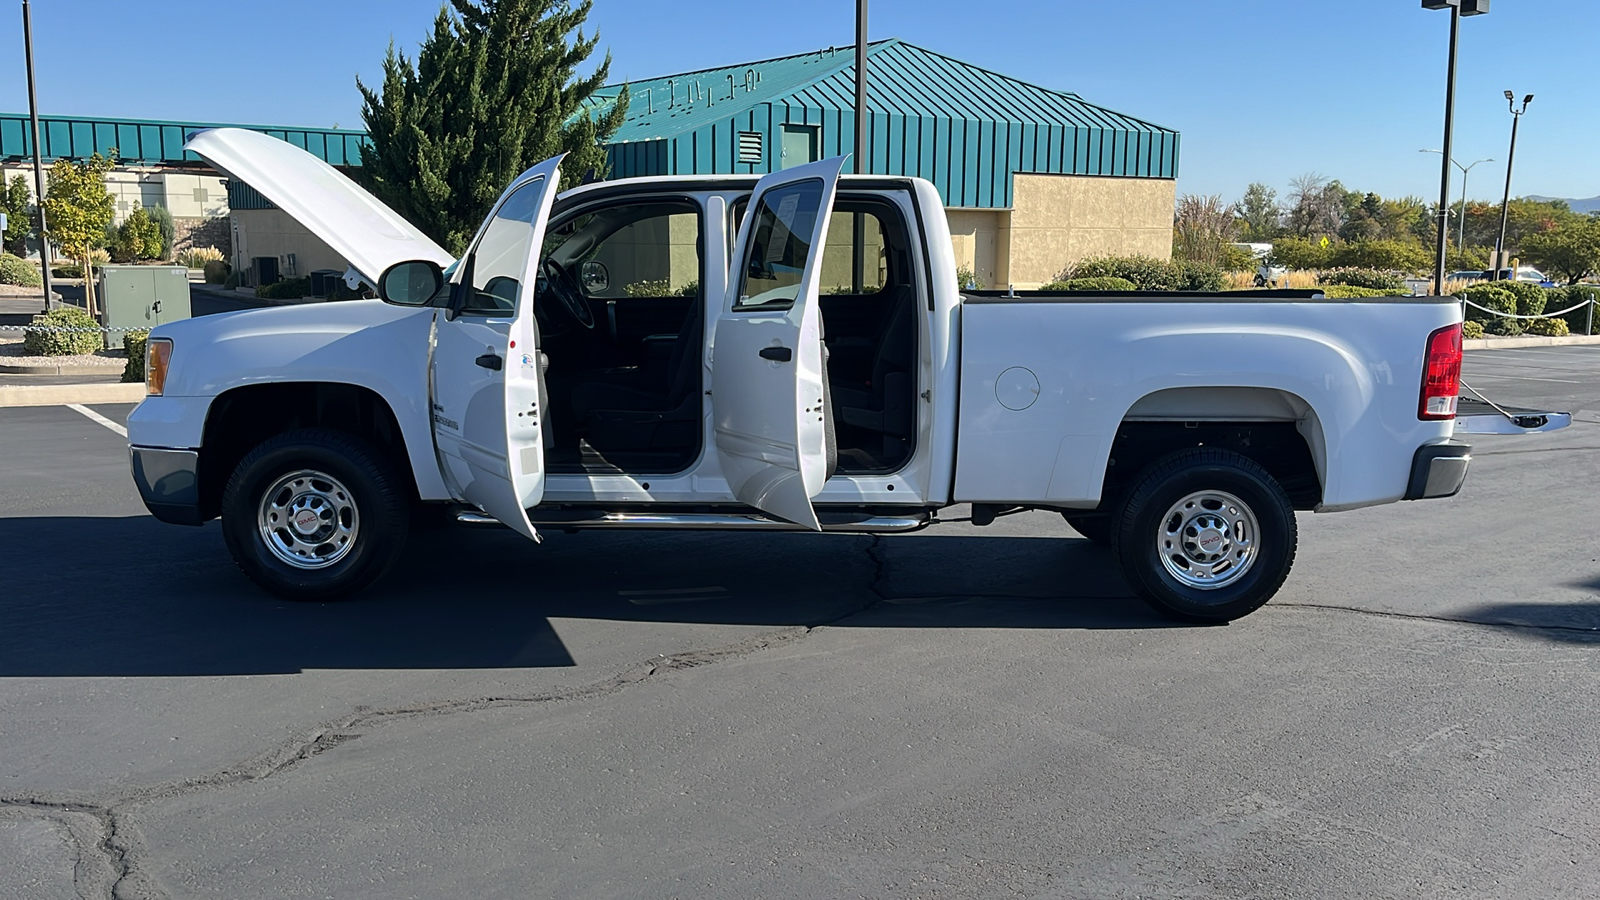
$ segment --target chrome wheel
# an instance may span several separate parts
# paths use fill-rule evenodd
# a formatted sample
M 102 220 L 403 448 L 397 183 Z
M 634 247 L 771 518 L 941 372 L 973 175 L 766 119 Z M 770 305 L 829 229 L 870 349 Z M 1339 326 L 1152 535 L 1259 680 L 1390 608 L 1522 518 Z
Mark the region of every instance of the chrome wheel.
M 1252 510 L 1235 495 L 1219 491 L 1199 491 L 1183 497 L 1168 510 L 1157 529 L 1157 552 L 1167 572 L 1185 586 L 1203 590 L 1219 589 L 1237 581 L 1251 569 L 1258 556 L 1260 527 Z
M 256 523 L 264 545 L 279 560 L 298 569 L 309 570 L 326 568 L 345 558 L 354 547 L 359 531 L 360 521 L 353 495 L 343 484 L 325 473 L 301 469 L 277 479 L 261 496 Z

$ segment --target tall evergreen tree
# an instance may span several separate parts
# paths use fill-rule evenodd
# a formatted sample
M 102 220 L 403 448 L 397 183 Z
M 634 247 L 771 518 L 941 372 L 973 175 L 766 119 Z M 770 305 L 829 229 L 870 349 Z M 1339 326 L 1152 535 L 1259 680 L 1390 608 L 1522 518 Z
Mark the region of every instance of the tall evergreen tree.
M 462 253 L 495 199 L 513 178 L 532 164 L 566 150 L 562 185 L 572 185 L 590 168 L 603 175 L 607 165 L 602 145 L 621 125 L 627 109 L 626 89 L 618 99 L 594 96 L 609 75 L 609 53 L 589 77 L 578 78 L 576 72 L 598 45 L 598 34 L 586 38 L 582 30 L 593 0 L 448 0 L 413 62 L 389 46 L 381 89 L 372 90 L 358 80 L 371 145 L 363 148 L 360 176 L 372 192 L 452 253 Z

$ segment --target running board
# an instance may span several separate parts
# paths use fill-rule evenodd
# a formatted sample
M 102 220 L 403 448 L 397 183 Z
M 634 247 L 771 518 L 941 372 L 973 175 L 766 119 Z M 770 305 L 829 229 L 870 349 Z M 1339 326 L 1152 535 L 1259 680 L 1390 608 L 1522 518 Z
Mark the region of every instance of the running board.
M 537 509 L 530 512 L 530 522 L 537 528 L 584 529 L 621 529 L 767 531 L 807 532 L 811 529 L 756 513 L 742 514 L 570 511 L 563 515 L 558 511 L 541 515 Z M 909 516 L 878 516 L 854 513 L 831 513 L 823 511 L 818 514 L 824 532 L 891 534 L 915 532 L 931 524 L 931 518 L 925 513 Z M 457 515 L 458 523 L 480 527 L 502 527 L 497 520 L 477 512 L 462 512 Z

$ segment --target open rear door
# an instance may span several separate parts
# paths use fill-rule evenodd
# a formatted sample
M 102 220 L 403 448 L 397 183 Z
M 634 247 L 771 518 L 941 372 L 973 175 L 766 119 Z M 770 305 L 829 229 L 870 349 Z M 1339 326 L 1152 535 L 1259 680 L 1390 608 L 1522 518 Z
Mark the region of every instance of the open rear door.
M 713 348 L 712 398 L 716 445 L 724 475 L 738 500 L 789 522 L 821 530 L 810 499 L 820 492 L 827 477 L 825 367 L 818 298 L 823 249 L 842 162 L 842 157 L 789 169 L 763 177 L 756 187 L 736 245 L 726 304 L 716 323 Z
M 557 191 L 561 156 L 527 170 L 502 194 L 455 273 L 450 305 L 437 313 L 431 387 L 434 435 L 445 479 L 453 495 L 530 538 L 538 539 L 525 511 L 542 500 L 544 481 L 543 448 L 543 376 L 534 315 L 534 293 L 546 224 Z

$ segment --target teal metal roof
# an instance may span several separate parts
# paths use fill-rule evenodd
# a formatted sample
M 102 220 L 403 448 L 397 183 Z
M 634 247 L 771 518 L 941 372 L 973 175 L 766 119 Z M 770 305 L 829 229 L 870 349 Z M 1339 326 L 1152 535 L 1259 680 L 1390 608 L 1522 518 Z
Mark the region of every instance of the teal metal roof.
M 105 155 L 114 147 L 121 161 L 132 164 L 203 164 L 199 157 L 181 148 L 190 133 L 212 127 L 237 127 L 266 133 L 306 150 L 333 165 L 360 166 L 360 147 L 368 142 L 365 131 L 342 129 L 325 129 L 113 118 L 40 116 L 40 143 L 45 159 L 69 158 L 82 160 L 97 152 Z M 28 115 L 0 113 L 0 160 L 32 158 L 31 126 Z
M 916 175 L 933 181 L 950 206 L 1009 207 L 1013 174 L 1017 172 L 1169 178 L 1177 175 L 1179 133 L 1089 102 L 1075 94 L 1032 85 L 893 38 L 870 44 L 868 153 L 871 173 Z M 854 48 L 829 50 L 630 82 L 627 118 L 608 147 L 613 177 L 668 174 L 765 173 L 780 167 L 784 132 L 813 131 L 821 156 L 842 155 L 854 149 Z M 621 84 L 601 89 L 589 103 L 596 109 L 618 98 Z

